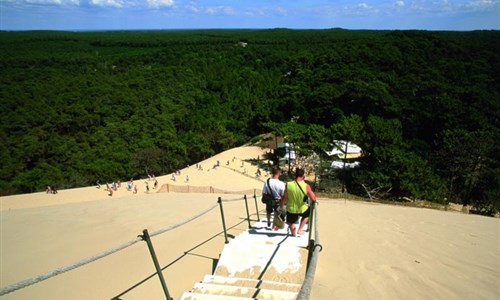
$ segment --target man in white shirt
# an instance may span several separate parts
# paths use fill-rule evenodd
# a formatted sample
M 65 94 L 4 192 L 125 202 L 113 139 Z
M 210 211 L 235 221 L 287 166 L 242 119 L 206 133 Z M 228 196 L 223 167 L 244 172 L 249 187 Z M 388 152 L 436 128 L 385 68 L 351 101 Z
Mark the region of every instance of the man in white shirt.
M 280 181 L 279 178 L 281 172 L 280 168 L 277 166 L 272 169 L 272 178 L 269 178 L 264 184 L 262 192 L 263 193 L 262 198 L 271 198 L 272 200 L 266 202 L 267 224 L 268 227 L 271 227 L 271 213 L 277 212 L 283 195 L 285 190 L 285 186 L 284 182 Z M 265 197 L 269 195 L 271 197 Z

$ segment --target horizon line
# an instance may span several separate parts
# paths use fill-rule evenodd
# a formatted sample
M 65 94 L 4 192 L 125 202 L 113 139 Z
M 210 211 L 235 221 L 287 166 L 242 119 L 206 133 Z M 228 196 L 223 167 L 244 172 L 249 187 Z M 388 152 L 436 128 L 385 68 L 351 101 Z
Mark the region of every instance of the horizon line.
M 356 29 L 339 27 L 319 28 L 303 28 L 281 27 L 274 27 L 264 28 L 258 27 L 254 28 L 246 27 L 239 28 L 207 27 L 205 28 L 202 27 L 198 28 L 151 28 L 107 29 L 0 29 L 0 32 L 113 32 L 136 31 L 188 31 L 211 30 L 225 30 L 229 31 L 234 30 L 256 30 L 256 31 L 273 30 L 308 31 L 326 31 L 330 30 L 359 31 L 417 31 L 440 32 L 463 32 L 486 31 L 499 31 L 500 29 L 471 29 L 467 30 L 439 29 L 420 29 L 416 28 L 398 29 L 380 29 L 360 28 Z

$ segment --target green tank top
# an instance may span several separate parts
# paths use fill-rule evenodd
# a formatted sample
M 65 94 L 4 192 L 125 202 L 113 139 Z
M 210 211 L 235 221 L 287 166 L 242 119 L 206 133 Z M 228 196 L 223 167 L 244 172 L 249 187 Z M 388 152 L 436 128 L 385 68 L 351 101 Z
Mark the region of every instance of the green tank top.
M 304 213 L 308 208 L 308 204 L 303 201 L 305 193 L 307 193 L 306 187 L 306 183 L 304 181 L 298 182 L 304 192 L 299 188 L 296 181 L 291 181 L 287 183 L 286 187 L 288 195 L 288 200 L 286 206 L 287 212 L 298 214 Z

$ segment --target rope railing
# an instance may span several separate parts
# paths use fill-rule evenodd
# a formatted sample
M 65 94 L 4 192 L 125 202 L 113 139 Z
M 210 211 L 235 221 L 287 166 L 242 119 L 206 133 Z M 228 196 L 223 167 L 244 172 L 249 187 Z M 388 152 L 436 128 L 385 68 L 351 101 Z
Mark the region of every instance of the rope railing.
M 0 296 L 8 294 L 15 291 L 43 281 L 55 276 L 69 271 L 105 257 L 112 254 L 129 247 L 142 240 L 139 238 L 130 241 L 113 248 L 100 253 L 90 257 L 86 258 L 74 263 L 63 267 L 57 268 L 49 272 L 35 276 L 30 278 L 5 287 L 0 290 Z
M 139 235 L 136 239 L 132 240 L 110 249 L 86 258 L 69 265 L 54 269 L 54 270 L 26 279 L 0 289 L 0 296 L 2 296 L 43 281 L 55 276 L 80 267 L 105 257 L 129 247 L 143 240 Z M 150 234 L 151 237 L 161 234 L 179 227 L 202 216 L 215 208 L 219 205 L 217 203 L 201 212 L 183 221 L 165 228 L 156 231 Z M 225 200 L 230 201 L 242 200 L 242 198 L 231 200 Z
M 222 202 L 232 202 L 244 200 L 244 197 L 238 197 L 240 198 L 226 199 L 221 199 Z
M 202 216 L 210 211 L 214 209 L 219 205 L 215 204 L 214 205 L 199 213 L 190 218 L 186 219 L 186 220 L 173 225 L 166 228 L 155 231 L 149 234 L 150 237 L 153 237 L 157 235 L 161 234 L 179 227 L 196 219 Z
M 322 247 L 319 241 L 318 215 L 317 210 L 317 203 L 313 201 L 311 217 L 313 225 L 314 231 L 314 239 L 310 239 L 308 248 L 309 252 L 309 256 L 305 278 L 301 288 L 297 297 L 298 300 L 307 300 L 310 298 L 310 294 L 312 290 L 313 283 L 316 270 L 318 256 L 322 249 Z

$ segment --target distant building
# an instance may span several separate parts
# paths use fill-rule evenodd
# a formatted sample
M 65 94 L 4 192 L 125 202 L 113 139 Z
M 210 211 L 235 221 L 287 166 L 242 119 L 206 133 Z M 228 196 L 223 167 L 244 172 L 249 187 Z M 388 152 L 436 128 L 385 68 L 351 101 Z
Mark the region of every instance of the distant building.
M 332 146 L 332 150 L 326 152 L 327 155 L 332 156 L 337 155 L 342 159 L 346 158 L 347 159 L 357 158 L 361 156 L 362 149 L 357 145 L 356 144 L 341 140 L 334 140 L 331 145 Z M 347 152 L 346 149 L 346 143 L 347 145 Z
M 334 140 L 331 145 L 333 150 L 327 151 L 326 150 L 326 154 L 333 158 L 334 161 L 332 162 L 331 167 L 335 169 L 342 169 L 345 167 L 347 169 L 358 167 L 361 163 L 355 159 L 361 157 L 362 153 L 362 149 L 356 144 L 341 140 Z
M 331 165 L 332 168 L 337 169 L 343 169 L 344 167 L 344 162 L 342 161 L 333 161 Z M 360 163 L 359 161 L 354 161 L 356 162 L 349 162 L 351 163 L 346 162 L 345 165 L 345 169 L 349 169 L 359 167 Z
M 296 159 L 296 154 L 295 150 L 293 150 L 294 145 L 293 144 L 285 143 L 278 143 L 277 145 L 276 152 L 280 160 L 288 160 L 292 161 Z

